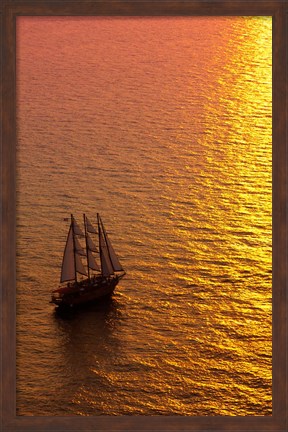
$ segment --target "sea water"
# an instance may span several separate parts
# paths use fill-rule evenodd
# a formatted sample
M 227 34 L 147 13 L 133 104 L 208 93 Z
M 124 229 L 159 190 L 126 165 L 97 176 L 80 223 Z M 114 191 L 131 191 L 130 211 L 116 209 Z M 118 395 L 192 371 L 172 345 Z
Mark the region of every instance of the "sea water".
M 104 18 L 100 17 L 18 17 L 17 23 L 17 415 L 227 415 L 272 415 L 271 353 L 272 337 L 271 225 L 272 93 L 272 23 L 269 17 Z M 81 225 L 84 212 L 95 225 L 97 211 L 101 215 L 115 249 L 127 273 L 110 301 L 63 318 L 56 315 L 50 301 L 51 291 L 59 286 L 61 264 L 71 212 Z

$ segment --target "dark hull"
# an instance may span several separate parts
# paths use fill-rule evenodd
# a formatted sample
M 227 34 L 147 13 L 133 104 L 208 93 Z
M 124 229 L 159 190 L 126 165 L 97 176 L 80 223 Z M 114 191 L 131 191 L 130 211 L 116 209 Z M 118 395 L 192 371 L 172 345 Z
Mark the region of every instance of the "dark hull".
M 117 276 L 108 279 L 104 278 L 98 278 L 91 281 L 87 281 L 81 282 L 65 289 L 55 291 L 52 295 L 51 303 L 53 303 L 57 306 L 66 308 L 69 307 L 78 306 L 91 303 L 111 295 L 113 292 L 121 277 Z

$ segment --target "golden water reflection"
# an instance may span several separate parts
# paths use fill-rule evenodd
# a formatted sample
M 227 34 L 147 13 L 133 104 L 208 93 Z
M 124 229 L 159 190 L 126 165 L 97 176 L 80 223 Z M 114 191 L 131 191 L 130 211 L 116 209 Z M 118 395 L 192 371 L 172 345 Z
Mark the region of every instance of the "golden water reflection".
M 18 350 L 17 405 L 19 414 L 30 415 L 272 415 L 271 360 L 271 157 L 271 94 L 272 18 L 213 17 L 117 19 L 88 17 L 84 19 L 21 17 L 20 35 L 19 86 L 19 227 L 18 292 L 19 315 L 17 332 Z M 111 230 L 111 238 L 128 274 L 116 289 L 113 308 L 86 312 L 66 321 L 55 320 L 48 305 L 50 290 L 57 284 L 65 235 L 63 220 L 72 210 L 78 218 L 84 208 L 90 216 L 100 211 Z M 85 38 L 90 44 L 80 45 Z

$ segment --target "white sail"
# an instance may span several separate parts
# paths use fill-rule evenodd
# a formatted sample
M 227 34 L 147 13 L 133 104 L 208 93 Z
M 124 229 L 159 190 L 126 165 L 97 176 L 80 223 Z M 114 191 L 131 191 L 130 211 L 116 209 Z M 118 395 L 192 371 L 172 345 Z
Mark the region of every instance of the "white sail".
M 108 251 L 104 237 L 102 231 L 99 226 L 99 237 L 100 251 L 100 255 L 102 271 L 102 275 L 106 277 L 111 275 L 114 273 L 111 261 L 110 260 Z
M 109 255 L 114 271 L 125 271 L 120 263 L 118 258 L 115 252 L 108 236 L 103 223 L 99 215 L 99 218 L 101 222 L 102 227 L 105 237 L 108 249 Z
M 106 233 L 106 238 L 107 246 L 108 248 L 111 261 L 114 271 L 124 271 L 122 265 L 121 265 L 117 256 L 115 252 L 107 235 Z
M 61 275 L 60 279 L 60 283 L 68 281 L 75 279 L 75 274 L 76 276 L 75 269 L 74 253 L 73 234 L 72 227 L 70 224 L 70 228 L 68 234 L 65 248 L 63 257 Z
M 74 236 L 75 248 L 75 252 L 80 255 L 85 256 L 86 256 L 85 250 L 84 250 L 79 241 L 76 236 L 75 238 Z
M 89 268 L 96 271 L 100 271 L 100 268 L 95 259 L 91 251 L 89 249 L 88 252 L 88 264 Z
M 88 249 L 92 251 L 97 252 L 97 248 L 90 236 L 87 233 L 87 243 Z
M 94 227 L 86 216 L 86 227 L 88 232 L 91 233 L 97 233 L 96 228 L 94 228 Z
M 75 253 L 76 270 L 77 272 L 87 276 L 87 272 L 83 264 L 80 256 L 76 254 Z
M 74 217 L 72 217 L 73 224 L 73 228 L 74 234 L 84 236 L 84 233 L 83 232 L 76 221 Z

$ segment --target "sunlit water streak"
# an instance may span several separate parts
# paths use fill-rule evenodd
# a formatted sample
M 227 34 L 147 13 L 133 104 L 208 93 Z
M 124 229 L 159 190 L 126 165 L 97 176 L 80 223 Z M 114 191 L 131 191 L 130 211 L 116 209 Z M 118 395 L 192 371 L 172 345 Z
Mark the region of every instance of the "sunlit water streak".
M 271 374 L 271 39 L 271 20 L 267 18 L 79 18 L 23 18 L 18 18 L 17 35 L 18 159 L 17 340 L 17 407 L 19 415 L 173 414 L 178 415 L 272 415 Z M 100 305 L 66 319 L 56 318 L 49 303 L 50 291 L 58 285 L 62 254 L 68 227 L 64 220 L 72 211 L 80 221 L 84 211 L 91 219 L 101 212 L 127 273 L 110 303 Z

